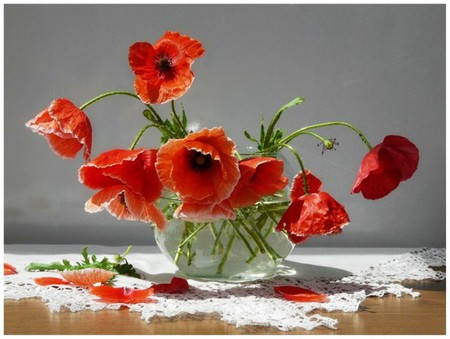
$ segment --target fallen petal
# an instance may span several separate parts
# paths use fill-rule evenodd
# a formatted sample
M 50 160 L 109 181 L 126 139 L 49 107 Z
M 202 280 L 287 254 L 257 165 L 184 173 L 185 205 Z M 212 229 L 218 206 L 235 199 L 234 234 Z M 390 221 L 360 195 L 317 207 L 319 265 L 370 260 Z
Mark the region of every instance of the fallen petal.
M 126 287 L 115 287 L 104 285 L 99 286 L 94 286 L 89 289 L 90 293 L 101 298 L 97 301 L 115 303 L 125 303 L 132 304 L 139 303 L 148 302 L 147 298 L 155 292 L 152 287 L 145 289 L 137 290 L 132 288 Z
M 39 278 L 33 278 L 34 282 L 39 285 L 41 286 L 58 285 L 66 285 L 70 284 L 70 282 L 64 279 L 55 277 L 41 277 Z
M 274 291 L 282 295 L 286 299 L 291 301 L 302 302 L 328 302 L 328 298 L 325 294 L 320 294 L 311 290 L 295 286 L 291 286 L 285 285 L 287 286 L 274 286 Z
M 185 292 L 189 290 L 189 285 L 187 281 L 185 279 L 177 277 L 173 277 L 170 283 L 155 284 L 151 287 L 154 291 L 154 293 L 181 293 Z

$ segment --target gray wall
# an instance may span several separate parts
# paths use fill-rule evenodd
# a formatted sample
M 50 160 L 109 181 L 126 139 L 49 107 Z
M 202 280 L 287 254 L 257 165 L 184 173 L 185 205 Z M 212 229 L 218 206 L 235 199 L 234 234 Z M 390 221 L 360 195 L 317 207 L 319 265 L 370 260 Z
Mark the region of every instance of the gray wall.
M 84 212 L 84 202 L 94 193 L 77 182 L 77 171 L 83 159 L 62 160 L 51 152 L 43 138 L 32 133 L 23 125 L 56 98 L 67 97 L 79 105 L 103 91 L 122 89 L 133 91 L 133 76 L 127 61 L 128 47 L 135 41 L 155 42 L 166 30 L 176 30 L 197 38 L 204 44 L 207 54 L 193 65 L 196 79 L 190 90 L 181 100 L 192 120 L 208 127 L 221 125 L 238 144 L 248 144 L 241 133 L 244 128 L 256 134 L 262 112 L 267 118 L 282 105 L 296 96 L 304 96 L 307 102 L 285 114 L 280 126 L 290 131 L 308 124 L 340 119 L 350 121 L 361 128 L 374 145 L 388 134 L 399 134 L 410 138 L 422 151 L 419 168 L 412 180 L 405 182 L 385 199 L 371 202 L 349 192 L 366 148 L 352 132 L 341 127 L 321 131 L 326 137 L 338 137 L 339 150 L 322 154 L 316 140 L 309 137 L 298 138 L 293 144 L 301 153 L 307 166 L 323 179 L 325 189 L 346 206 L 352 222 L 341 235 L 315 238 L 301 246 L 398 247 L 445 246 L 445 5 L 297 5 L 5 5 L 5 81 L 4 214 L 6 243 L 71 243 L 117 245 L 146 245 L 154 242 L 149 226 L 135 222 L 118 222 L 107 213 L 89 214 Z M 136 100 L 126 97 L 114 97 L 86 109 L 94 128 L 93 156 L 111 148 L 129 146 L 135 134 L 145 122 L 141 115 L 142 105 Z M 145 136 L 141 144 L 149 148 L 158 146 L 159 136 L 154 132 Z M 164 114 L 170 107 L 163 105 L 157 108 Z

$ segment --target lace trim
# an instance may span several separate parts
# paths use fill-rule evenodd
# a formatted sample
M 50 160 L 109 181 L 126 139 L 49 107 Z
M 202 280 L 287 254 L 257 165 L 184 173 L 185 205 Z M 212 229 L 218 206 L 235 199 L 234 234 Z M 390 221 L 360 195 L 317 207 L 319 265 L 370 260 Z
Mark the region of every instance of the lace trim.
M 193 314 L 198 313 L 217 313 L 223 321 L 238 326 L 250 325 L 273 326 L 282 331 L 300 329 L 311 330 L 321 325 L 336 330 L 338 322 L 334 318 L 311 313 L 316 310 L 356 312 L 363 301 L 370 296 L 382 297 L 386 294 L 392 294 L 398 297 L 408 295 L 414 298 L 421 294 L 399 284 L 403 280 L 408 279 L 419 280 L 426 279 L 441 280 L 445 279 L 445 272 L 434 271 L 431 267 L 445 266 L 445 249 L 424 248 L 368 268 L 351 276 L 338 280 L 323 279 L 305 280 L 290 276 L 282 272 L 274 279 L 244 283 L 205 282 L 189 280 L 191 288 L 189 292 L 177 295 L 163 295 L 151 296 L 158 302 L 129 305 L 130 311 L 139 312 L 143 320 L 149 323 L 154 316 L 173 317 L 183 313 Z M 4 299 L 42 298 L 52 312 L 60 312 L 64 307 L 73 312 L 85 310 L 119 309 L 123 304 L 108 304 L 97 302 L 96 298 L 83 289 L 68 286 L 38 287 L 31 278 L 38 276 L 50 276 L 52 273 L 24 273 L 24 274 L 5 276 Z M 297 303 L 284 300 L 274 292 L 273 286 L 291 284 L 311 289 L 329 295 L 329 303 Z M 153 282 L 125 277 L 118 277 L 117 286 L 133 286 L 137 288 L 145 288 L 151 286 Z

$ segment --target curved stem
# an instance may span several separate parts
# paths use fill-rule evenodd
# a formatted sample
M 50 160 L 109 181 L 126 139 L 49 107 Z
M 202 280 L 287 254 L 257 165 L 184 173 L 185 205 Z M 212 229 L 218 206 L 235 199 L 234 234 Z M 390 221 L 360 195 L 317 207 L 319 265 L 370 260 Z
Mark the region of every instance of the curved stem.
M 288 149 L 293 153 L 297 160 L 300 166 L 302 172 L 305 194 L 309 194 L 309 189 L 307 181 L 306 173 L 303 162 L 302 161 L 300 156 L 296 150 L 295 149 L 295 148 L 290 145 L 286 144 L 281 144 L 279 145 Z
M 129 149 L 130 150 L 134 150 L 134 149 L 138 143 L 145 131 L 151 127 L 158 127 L 152 124 L 150 124 L 145 126 L 138 132 L 138 133 L 135 137 Z
M 125 91 L 111 91 L 99 95 L 93 98 L 85 103 L 81 106 L 80 105 L 80 110 L 84 110 L 84 109 L 97 101 L 98 101 L 106 97 L 116 95 L 125 95 L 133 97 L 138 99 L 139 100 L 141 99 L 136 95 L 133 93 L 132 93 Z
M 361 131 L 355 126 L 347 122 L 339 121 L 333 121 L 331 122 L 321 123 L 304 127 L 292 133 L 281 140 L 280 139 L 280 144 L 284 143 L 285 144 L 286 144 L 298 136 L 312 129 L 333 126 L 338 125 L 347 127 L 351 129 L 357 133 L 365 145 L 371 150 L 372 148 L 371 144 L 369 143 L 367 139 Z

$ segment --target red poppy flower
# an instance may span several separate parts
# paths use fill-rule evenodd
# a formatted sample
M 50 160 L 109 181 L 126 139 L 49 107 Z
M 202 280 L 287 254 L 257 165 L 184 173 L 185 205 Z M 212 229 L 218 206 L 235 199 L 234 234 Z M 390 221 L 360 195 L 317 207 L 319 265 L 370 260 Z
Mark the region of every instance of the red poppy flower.
M 288 179 L 283 174 L 284 163 L 279 159 L 268 157 L 257 157 L 255 158 L 246 159 L 239 162 L 240 178 L 231 195 L 229 201 L 233 207 L 238 208 L 244 207 L 252 205 L 261 199 L 262 196 L 271 195 L 283 189 L 288 183 Z
M 304 187 L 304 178 L 301 172 L 294 177 L 292 187 L 290 193 L 290 197 L 292 201 L 306 194 Z M 321 190 L 322 186 L 322 182 L 308 170 L 305 171 L 307 181 L 308 189 L 309 193 L 317 193 Z
M 92 138 L 92 130 L 90 122 L 85 113 L 78 108 L 71 102 L 67 99 L 56 99 L 45 109 L 34 118 L 26 123 L 26 126 L 30 128 L 34 132 L 44 136 L 52 150 L 59 156 L 63 158 L 74 158 L 80 150 L 84 147 L 84 160 L 89 161 L 91 152 Z
M 191 70 L 191 66 L 195 59 L 204 55 L 204 49 L 199 41 L 188 36 L 175 32 L 166 32 L 153 46 L 149 43 L 145 42 L 137 42 L 130 47 L 129 56 L 129 64 L 136 76 L 134 86 L 137 94 L 143 102 L 147 103 L 160 104 L 182 96 L 190 87 L 194 79 L 194 75 Z
M 400 182 L 409 179 L 417 169 L 419 160 L 419 152 L 416 146 L 406 138 L 401 136 L 391 135 L 384 138 L 383 142 L 373 148 L 363 159 L 351 193 L 357 193 L 361 192 L 366 199 L 378 199 L 384 197 L 396 188 Z
M 184 203 L 197 205 L 211 211 L 214 206 L 221 203 L 229 197 L 239 179 L 238 161 L 234 155 L 235 145 L 225 134 L 223 128 L 212 128 L 189 134 L 185 139 L 171 139 L 159 149 L 157 156 L 156 169 L 162 184 L 168 189 L 177 193 Z
M 89 289 L 90 293 L 101 298 L 99 301 L 103 302 L 116 303 L 126 303 L 131 304 L 152 302 L 152 300 L 147 298 L 152 295 L 153 295 L 154 291 L 152 287 L 148 288 L 139 290 L 127 287 L 114 287 L 106 285 L 102 285 L 98 286 L 94 286 Z
M 10 275 L 17 274 L 17 269 L 13 266 L 9 264 L 5 263 L 4 264 L 4 275 Z
M 116 149 L 105 152 L 92 161 L 82 166 L 79 171 L 79 181 L 91 189 L 101 189 L 86 202 L 85 209 L 89 213 L 99 212 L 106 208 L 111 214 L 119 219 L 135 220 L 155 223 L 159 229 L 163 229 L 166 222 L 164 214 L 156 207 L 155 202 L 161 195 L 163 187 L 157 176 L 155 168 L 156 150 L 145 150 L 141 148 L 134 150 L 126 150 Z
M 344 208 L 326 192 L 319 192 L 302 196 L 292 202 L 280 220 L 276 229 L 277 231 L 286 230 L 292 241 L 296 242 L 304 241 L 307 237 L 317 235 L 323 235 L 340 233 L 343 226 L 350 222 L 349 218 Z
M 325 294 L 320 294 L 311 290 L 295 286 L 285 285 L 287 286 L 274 286 L 274 291 L 282 295 L 286 299 L 291 301 L 302 302 L 328 302 L 328 298 Z

